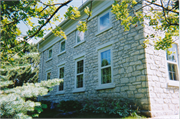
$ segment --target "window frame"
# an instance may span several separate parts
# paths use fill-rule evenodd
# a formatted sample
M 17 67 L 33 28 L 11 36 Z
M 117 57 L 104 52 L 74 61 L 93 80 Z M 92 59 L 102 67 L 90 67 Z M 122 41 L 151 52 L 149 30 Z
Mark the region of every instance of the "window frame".
M 48 51 L 48 57 L 46 62 L 52 59 L 53 53 L 53 52 L 52 48 L 49 48 Z M 49 57 L 50 53 L 50 49 L 52 52 L 51 57 Z
M 114 88 L 115 86 L 113 78 L 113 55 L 112 42 L 110 42 L 106 44 L 107 45 L 102 48 L 103 47 L 99 47 L 98 52 L 98 87 L 97 85 L 96 90 L 106 89 L 110 88 Z M 101 66 L 101 53 L 105 51 L 108 51 L 106 50 L 110 50 L 111 56 L 111 65 L 106 66 L 103 68 L 110 67 L 111 67 L 111 82 L 109 83 L 102 84 L 101 79 L 102 75 L 101 77 L 101 69 L 103 69 Z
M 84 92 L 85 90 L 85 60 L 84 55 L 86 54 L 83 53 L 79 55 L 78 54 L 78 58 L 77 56 L 74 58 L 75 62 L 75 80 L 74 85 L 75 83 L 73 93 L 80 92 Z M 83 74 L 83 87 L 77 88 L 77 74 L 78 76 L 77 71 L 77 62 L 81 61 L 82 59 L 83 61 L 83 73 L 80 74 Z
M 98 16 L 98 33 L 95 35 L 99 35 L 98 34 L 103 32 L 111 28 L 112 28 L 112 22 L 110 9 L 107 10 L 103 12 L 103 13 Z M 107 14 L 108 12 L 109 14 L 109 19 L 110 23 L 109 26 L 101 30 L 100 29 L 100 18 Z
M 51 68 L 47 70 L 46 71 L 46 80 L 49 80 L 47 79 L 48 73 L 51 73 L 49 81 L 50 80 L 52 79 L 52 73 Z
M 64 80 L 65 78 L 65 65 L 66 61 L 63 61 L 57 65 L 58 71 L 57 69 L 58 72 L 57 73 L 58 75 L 57 76 L 59 80 L 60 71 L 59 73 L 60 68 L 64 67 Z M 64 94 L 65 88 L 65 80 L 63 83 L 63 90 L 59 91 L 59 85 L 57 85 L 57 89 L 56 94 Z
M 64 72 L 63 83 L 63 90 L 59 90 L 59 85 L 57 85 L 57 92 L 64 92 L 65 88 L 65 82 L 64 84 L 65 74 L 65 64 L 58 66 L 58 79 L 60 75 L 60 69 L 63 68 L 64 68 Z
M 66 50 L 66 42 L 67 41 L 63 40 L 61 41 L 60 42 L 59 53 L 67 51 Z M 62 42 L 65 42 L 65 48 L 62 52 L 61 49 L 62 45 L 61 47 Z
M 166 58 L 165 56 L 166 60 L 166 65 L 167 71 L 168 85 L 177 86 L 174 82 L 178 83 L 176 82 L 179 81 L 179 57 L 178 54 L 179 56 L 178 48 L 179 48 L 178 44 L 175 43 L 177 49 L 176 50 L 176 54 L 175 52 L 176 57 L 174 58 L 176 58 L 176 62 L 171 61 L 167 60 L 168 55 L 167 54 L 167 50 L 166 53 Z M 169 70 L 168 64 L 174 64 L 175 66 L 176 77 L 178 80 L 172 80 L 170 79 Z
M 47 77 L 48 73 L 51 73 L 49 81 L 50 80 L 52 79 L 52 70 L 51 72 L 52 68 L 50 68 L 46 70 L 46 79 L 45 77 L 46 81 L 48 81 Z M 43 96 L 50 96 L 50 91 L 45 95 Z
M 80 44 L 85 41 L 85 32 L 83 32 L 84 33 L 84 37 L 83 40 L 79 42 L 77 41 L 77 38 L 78 38 L 78 32 L 80 32 L 80 31 L 76 30 L 76 46 L 77 44 Z M 82 32 L 82 31 L 81 32 Z

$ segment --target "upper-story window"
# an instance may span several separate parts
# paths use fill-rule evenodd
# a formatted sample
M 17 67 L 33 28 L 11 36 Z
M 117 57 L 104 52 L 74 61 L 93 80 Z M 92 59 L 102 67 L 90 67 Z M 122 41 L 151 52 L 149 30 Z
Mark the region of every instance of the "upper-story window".
M 63 66 L 59 68 L 59 79 L 63 79 L 63 82 L 60 82 L 59 86 L 58 87 L 58 91 L 60 91 L 64 90 L 64 66 Z
M 106 12 L 99 16 L 98 23 L 98 27 L 99 25 L 98 30 L 99 32 L 103 31 L 109 28 L 110 26 L 111 28 L 110 14 L 109 10 L 108 12 Z
M 168 49 L 168 50 L 172 52 L 169 56 L 167 53 L 167 59 L 168 71 L 169 79 L 172 80 L 179 80 L 178 77 L 178 60 L 179 62 L 178 58 L 178 54 L 177 45 L 176 44 L 172 44 L 172 48 Z
M 60 52 L 66 51 L 65 50 L 65 40 L 64 40 L 60 42 Z
M 48 58 L 52 58 L 52 49 L 49 49 L 48 54 Z
M 76 42 L 77 44 L 83 41 L 84 41 L 84 32 L 81 31 L 81 32 L 77 30 L 76 33 Z

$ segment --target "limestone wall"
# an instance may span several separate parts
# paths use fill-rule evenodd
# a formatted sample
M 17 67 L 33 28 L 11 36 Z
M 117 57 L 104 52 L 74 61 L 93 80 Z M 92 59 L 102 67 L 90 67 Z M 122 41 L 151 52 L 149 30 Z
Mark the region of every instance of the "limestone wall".
M 147 69 L 147 75 L 149 91 L 150 105 L 151 115 L 152 117 L 166 115 L 175 115 L 179 113 L 179 78 L 178 81 L 173 81 L 169 79 L 168 72 L 167 64 L 166 59 L 166 51 L 159 50 L 155 50 L 153 46 L 154 43 L 152 41 L 158 39 L 152 39 L 151 38 L 150 43 L 146 49 L 145 48 L 145 53 Z M 144 22 L 145 27 L 144 28 L 144 37 L 153 33 L 155 34 L 163 37 L 164 33 L 163 32 L 155 31 L 148 25 L 148 21 L 146 19 Z M 179 42 L 179 38 L 174 38 L 177 39 L 176 41 L 177 46 Z
M 40 78 L 44 80 L 46 76 L 45 72 L 48 68 L 52 68 L 52 78 L 57 78 L 57 70 L 58 72 L 57 64 L 66 61 L 65 66 L 65 77 L 64 81 L 65 85 L 64 94 L 56 94 L 57 88 L 50 92 L 51 95 L 42 97 L 40 99 L 52 100 L 58 102 L 61 100 L 78 100 L 93 99 L 112 98 L 116 99 L 123 98 L 128 98 L 139 104 L 145 110 L 150 110 L 148 83 L 146 69 L 145 51 L 141 44 L 144 42 L 143 26 L 140 25 L 132 27 L 130 30 L 125 32 L 120 24 L 120 21 L 116 21 L 114 15 L 112 15 L 112 27 L 106 31 L 99 34 L 97 34 L 98 26 L 98 16 L 96 16 L 88 22 L 88 29 L 85 33 L 85 42 L 75 47 L 75 30 L 67 36 L 66 47 L 66 52 L 59 56 L 57 56 L 59 47 L 59 43 L 57 43 L 52 46 L 53 52 L 53 57 L 51 61 L 46 62 L 48 54 L 48 50 L 44 51 L 41 55 L 41 65 L 43 65 L 42 69 L 40 69 Z M 98 52 L 96 48 L 101 45 L 113 41 L 112 47 L 113 55 L 113 78 L 115 87 L 110 89 L 96 90 L 96 88 L 98 85 Z M 74 86 L 75 80 L 75 61 L 73 57 L 84 52 L 85 54 L 84 58 L 85 62 L 85 92 L 80 92 L 73 93 Z

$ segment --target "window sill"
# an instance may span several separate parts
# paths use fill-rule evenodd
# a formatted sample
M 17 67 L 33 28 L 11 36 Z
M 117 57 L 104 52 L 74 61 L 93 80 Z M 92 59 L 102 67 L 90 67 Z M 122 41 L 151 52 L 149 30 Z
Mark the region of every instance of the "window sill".
M 169 80 L 168 82 L 168 86 L 177 87 L 179 87 L 179 81 L 173 81 Z
M 45 61 L 47 62 L 49 61 L 52 60 L 52 57 L 48 59 Z
M 56 55 L 58 56 L 63 54 L 67 51 L 65 50 L 63 51 Z
M 112 26 L 110 26 L 105 29 L 101 31 L 97 31 L 99 32 L 95 34 L 97 36 L 106 31 L 112 28 Z
M 82 92 L 85 92 L 85 88 L 77 88 L 72 91 L 74 93 Z
M 74 46 L 73 45 L 74 48 L 85 42 L 85 40 L 82 41 L 78 43 Z
M 113 83 L 109 83 L 111 84 L 101 84 L 101 85 L 96 87 L 96 90 L 101 90 L 106 89 L 115 88 L 115 84 Z
M 66 93 L 64 91 L 64 90 L 62 91 L 58 91 L 54 94 L 59 95 Z

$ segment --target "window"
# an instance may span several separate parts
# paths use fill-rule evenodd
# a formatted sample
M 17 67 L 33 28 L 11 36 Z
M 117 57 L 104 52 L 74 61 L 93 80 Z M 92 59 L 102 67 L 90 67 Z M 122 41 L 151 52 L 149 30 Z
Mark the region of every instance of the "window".
M 50 49 L 48 54 L 48 58 L 51 58 L 52 56 L 52 49 Z
M 66 51 L 65 50 L 65 41 L 61 41 L 63 42 L 60 42 L 60 52 Z
M 102 51 L 100 54 L 100 61 L 101 63 L 100 62 L 101 77 L 101 84 L 111 83 L 112 78 L 111 75 L 111 49 L 107 49 L 109 50 Z
M 110 12 L 109 11 L 103 14 L 99 17 L 99 25 L 98 23 L 99 26 L 98 32 L 99 30 L 99 32 L 109 28 L 111 25 L 110 16 Z
M 113 79 L 113 68 L 112 53 L 112 46 L 113 42 L 108 42 L 102 45 L 97 47 L 96 49 L 98 52 L 98 87 L 97 85 L 96 90 L 107 89 L 116 87 L 115 86 Z
M 50 80 L 51 78 L 51 72 L 47 72 L 46 79 L 46 80 Z
M 166 53 L 167 59 L 168 71 L 169 79 L 172 80 L 179 80 L 178 77 L 178 60 L 179 62 L 178 58 L 178 54 L 177 45 L 176 44 L 172 44 L 172 48 L 168 49 L 168 50 L 172 52 L 171 54 Z
M 60 67 L 62 68 L 59 68 L 59 79 L 63 79 L 64 81 L 64 67 Z M 58 91 L 62 91 L 64 88 L 64 82 L 65 81 L 61 82 L 58 88 Z
M 76 33 L 76 43 L 80 43 L 80 42 L 84 41 L 84 32 L 81 32 L 77 30 Z
M 84 81 L 83 83 L 84 75 L 84 61 L 85 60 L 81 59 L 77 61 L 76 62 L 76 88 L 80 88 L 84 87 L 83 85 Z

